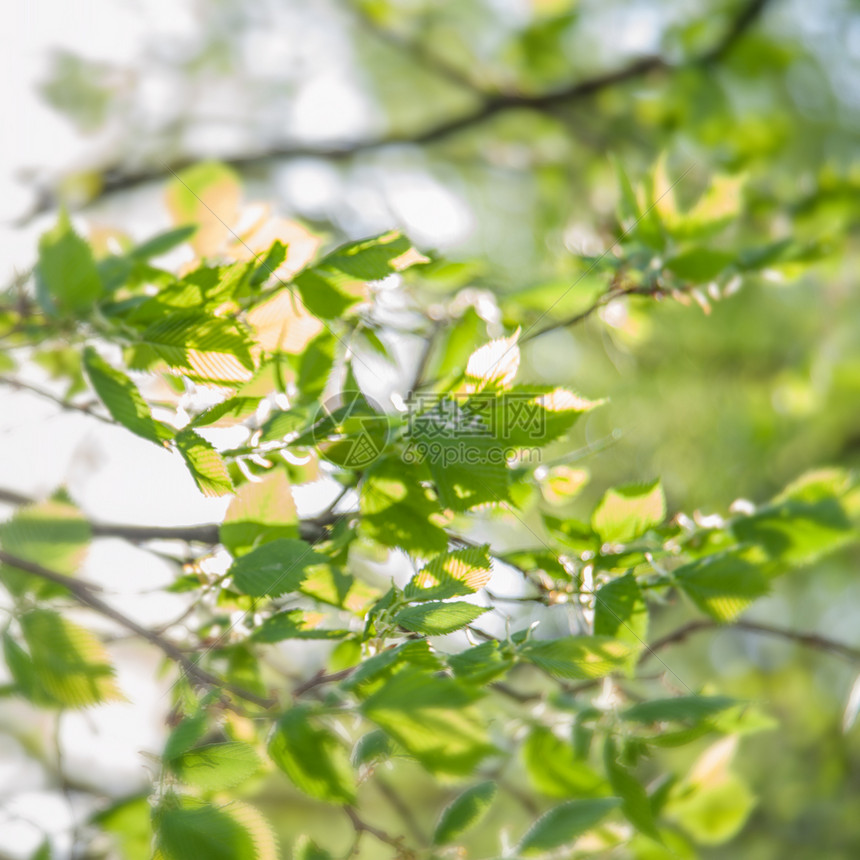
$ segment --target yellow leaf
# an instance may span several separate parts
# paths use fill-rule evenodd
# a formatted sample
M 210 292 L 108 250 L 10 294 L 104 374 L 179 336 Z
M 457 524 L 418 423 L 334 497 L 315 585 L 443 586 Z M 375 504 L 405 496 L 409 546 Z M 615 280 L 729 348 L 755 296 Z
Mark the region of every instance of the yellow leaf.
M 304 350 L 308 343 L 322 331 L 323 323 L 308 312 L 298 295 L 285 288 L 277 292 L 268 300 L 250 311 L 247 317 L 248 322 L 254 330 L 256 342 L 267 352 L 282 351 L 292 353 L 298 353 Z
M 241 189 L 237 175 L 233 170 L 218 162 L 203 162 L 179 173 L 168 187 L 166 195 L 167 206 L 175 223 L 179 226 L 190 224 L 199 224 L 198 230 L 189 241 L 194 250 L 201 256 L 210 256 L 218 252 L 225 244 L 239 216 Z

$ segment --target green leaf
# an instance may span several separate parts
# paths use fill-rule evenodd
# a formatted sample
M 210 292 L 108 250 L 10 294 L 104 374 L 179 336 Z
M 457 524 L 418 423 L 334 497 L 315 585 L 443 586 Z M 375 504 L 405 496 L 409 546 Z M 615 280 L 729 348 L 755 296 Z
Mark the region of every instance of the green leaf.
M 29 654 L 31 669 L 37 683 L 59 706 L 78 708 L 124 698 L 114 683 L 114 671 L 104 647 L 92 633 L 48 609 L 33 609 L 21 615 L 19 621 Z
M 377 729 L 363 735 L 356 744 L 353 750 L 351 758 L 352 764 L 356 767 L 389 758 L 392 752 L 392 744 L 390 738 L 381 730 Z
M 45 840 L 36 851 L 30 856 L 29 860 L 52 860 L 52 854 L 50 842 Z
M 406 629 L 424 635 L 432 636 L 448 634 L 467 626 L 490 609 L 460 601 L 454 602 L 430 602 L 408 607 L 395 614 L 394 621 Z
M 700 283 L 711 281 L 731 266 L 735 260 L 735 255 L 727 252 L 705 247 L 693 247 L 671 258 L 663 265 L 681 279 Z
M 205 714 L 201 713 L 182 720 L 173 730 L 168 737 L 163 754 L 164 761 L 170 763 L 192 748 L 205 734 L 208 728 L 208 722 Z
M 197 311 L 190 310 L 170 313 L 147 328 L 140 337 L 140 344 L 151 349 L 172 368 L 176 368 L 201 379 L 224 382 L 240 382 L 248 380 L 255 364 L 250 351 L 251 341 L 245 331 L 235 322 L 225 318 L 208 316 Z
M 524 856 L 531 856 L 545 853 L 569 844 L 596 825 L 621 802 L 616 798 L 599 798 L 601 799 L 574 800 L 560 805 L 552 809 L 536 821 L 523 837 L 517 849 L 518 853 Z
M 82 238 L 75 233 L 67 213 L 62 211 L 56 226 L 44 234 L 39 241 L 39 256 L 36 271 L 40 287 L 46 291 L 49 303 L 52 299 L 59 309 L 65 311 L 80 311 L 92 305 L 102 294 L 103 288 L 90 247 Z
M 341 246 L 323 258 L 317 268 L 334 270 L 364 281 L 380 280 L 404 268 L 396 262 L 412 248 L 411 242 L 399 231 L 390 231 L 374 237 L 352 242 Z
M 480 416 L 469 413 L 456 401 L 444 400 L 432 410 L 414 418 L 411 430 L 409 446 L 404 456 L 415 462 L 425 463 L 433 477 L 441 506 L 460 513 L 482 505 L 495 505 L 508 501 L 508 475 L 503 444 L 491 434 Z
M 257 810 L 241 802 L 234 801 L 223 806 L 208 804 L 192 798 L 169 795 L 153 816 L 156 856 L 164 860 L 198 860 L 202 857 L 212 860 L 277 860 L 278 854 L 275 838 L 270 827 Z
M 735 519 L 730 526 L 738 542 L 758 544 L 763 547 L 769 557 L 792 567 L 807 565 L 856 539 L 858 533 L 842 506 L 839 496 L 844 489 L 845 477 L 840 474 L 814 474 L 797 483 L 772 503 L 759 509 L 752 515 Z
M 497 641 L 488 641 L 448 657 L 448 663 L 457 678 L 469 684 L 480 685 L 487 684 L 506 674 L 513 664 L 513 657 L 504 651 Z
M 723 696 L 695 696 L 691 695 L 648 701 L 637 704 L 623 711 L 621 715 L 624 719 L 647 724 L 659 722 L 699 722 L 722 712 L 737 705 L 738 700 Z
M 172 437 L 174 432 L 168 425 L 153 419 L 149 405 L 144 400 L 134 383 L 124 374 L 109 364 L 91 346 L 84 350 L 83 365 L 91 384 L 113 419 L 138 436 L 159 444 Z
M 284 469 L 274 469 L 258 481 L 243 484 L 237 491 L 228 508 L 219 530 L 220 542 L 235 556 L 243 555 L 254 548 L 278 539 L 299 537 L 298 519 L 289 480 Z
M 53 500 L 18 508 L 10 520 L 0 525 L 0 545 L 10 554 L 68 576 L 75 576 L 85 559 L 92 536 L 90 525 L 76 507 L 65 502 Z M 2 568 L 2 581 L 14 594 L 29 592 L 42 596 L 66 592 L 63 587 L 37 579 L 31 574 L 4 564 Z
M 434 845 L 445 845 L 456 841 L 459 836 L 479 823 L 487 813 L 497 793 L 496 782 L 486 781 L 468 789 L 457 797 L 443 811 L 433 833 L 432 841 Z
M 333 368 L 337 343 L 335 337 L 328 331 L 324 331 L 310 342 L 302 353 L 299 363 L 296 383 L 303 396 L 310 399 L 318 399 L 323 391 Z
M 568 434 L 580 417 L 601 404 L 587 400 L 567 389 L 531 386 L 527 387 L 515 386 L 492 399 L 480 394 L 468 402 L 467 409 L 483 419 L 487 427 L 492 428 L 493 436 L 507 447 L 541 447 Z
M 232 237 L 229 225 L 238 221 L 241 192 L 238 176 L 230 167 L 215 161 L 209 161 L 196 164 L 176 174 L 168 186 L 166 194 L 167 205 L 176 224 L 198 224 L 198 230 L 191 239 L 191 245 L 198 254 L 205 257 L 217 253 Z
M 199 414 L 191 421 L 190 426 L 195 427 L 210 426 L 214 425 L 231 426 L 242 421 L 255 413 L 261 401 L 261 397 L 231 397 Z
M 43 708 L 56 706 L 56 701 L 41 684 L 35 671 L 31 657 L 14 639 L 11 633 L 8 629 L 3 632 L 3 654 L 6 667 L 14 683 L 13 691 L 19 694 L 29 701 Z
M 750 553 L 745 550 L 732 550 L 695 560 L 679 568 L 674 572 L 673 577 L 679 588 L 688 595 L 698 608 L 719 622 L 731 621 L 756 599 L 768 593 L 769 587 L 768 579 L 762 571 L 762 565 L 748 559 Z
M 184 459 L 193 479 L 203 494 L 207 496 L 220 496 L 234 492 L 233 484 L 226 466 L 220 454 L 209 442 L 188 427 L 176 433 L 175 442 L 178 450 Z
M 665 498 L 659 480 L 649 484 L 617 487 L 607 491 L 593 512 L 591 524 L 603 543 L 627 543 L 662 523 L 666 514 Z
M 327 851 L 318 845 L 306 835 L 300 835 L 293 846 L 292 860 L 333 860 L 332 855 Z
M 615 578 L 600 587 L 595 596 L 594 633 L 598 635 L 613 637 L 630 645 L 632 649 L 628 669 L 632 671 L 635 666 L 639 654 L 647 641 L 648 621 L 648 611 L 640 588 L 633 574 L 629 573 Z
M 255 287 L 265 283 L 269 277 L 273 276 L 285 261 L 287 256 L 287 246 L 278 239 L 269 248 L 264 257 L 258 259 L 256 268 L 251 278 L 251 282 Z
M 360 504 L 361 518 L 359 528 L 363 534 L 389 547 L 397 547 L 419 555 L 432 556 L 447 549 L 448 540 L 446 532 L 437 523 L 442 514 L 439 504 L 433 500 L 420 482 L 420 471 L 395 457 L 385 457 L 373 464 L 367 472 L 361 488 Z
M 408 667 L 397 672 L 361 705 L 362 713 L 381 728 L 433 774 L 465 775 L 473 773 L 475 767 L 495 750 L 488 740 L 486 730 L 478 713 L 471 705 L 477 695 L 452 679 L 433 675 L 421 669 Z
M 611 736 L 606 739 L 604 750 L 604 762 L 607 774 L 613 793 L 621 799 L 622 803 L 621 809 L 628 821 L 640 832 L 659 842 L 661 840 L 647 792 L 636 778 L 631 775 L 618 761 L 617 749 L 614 740 Z
M 746 782 L 739 775 L 728 773 L 705 783 L 683 788 L 677 791 L 677 797 L 672 799 L 667 809 L 667 814 L 698 842 L 707 845 L 717 845 L 727 842 L 740 831 L 756 804 L 756 799 Z
M 442 600 L 474 593 L 488 583 L 492 572 L 492 561 L 488 553 L 488 545 L 477 547 L 469 547 L 436 556 L 405 586 L 404 594 L 408 601 L 428 600 Z
M 262 763 L 254 748 L 246 743 L 234 742 L 211 744 L 186 751 L 172 762 L 172 767 L 182 781 L 189 785 L 209 791 L 219 791 L 231 788 L 245 781 L 260 770 Z
M 518 652 L 521 658 L 530 662 L 557 678 L 570 679 L 590 679 L 602 677 L 624 666 L 632 651 L 628 644 L 603 636 L 572 636 L 563 638 L 547 640 L 529 640 L 519 647 Z
M 266 543 L 247 554 L 235 560 L 229 572 L 237 588 L 247 594 L 255 596 L 276 596 L 297 590 L 305 578 L 307 568 L 323 561 L 322 557 L 312 549 L 311 545 L 301 540 L 283 538 Z
M 345 316 L 348 310 L 363 298 L 364 288 L 362 283 L 353 282 L 334 272 L 330 273 L 315 267 L 301 272 L 294 277 L 293 283 L 298 290 L 303 305 L 312 315 L 324 320 L 333 320 Z
M 122 800 L 97 813 L 92 820 L 102 830 L 112 835 L 120 850 L 123 860 L 152 860 L 152 813 L 150 805 L 146 797 L 134 797 L 134 798 Z
M 338 741 L 334 733 L 319 727 L 314 722 L 311 711 L 305 707 L 296 707 L 286 712 L 278 722 L 268 746 L 269 755 L 277 766 L 281 768 L 299 789 L 312 797 L 332 803 L 352 803 L 355 799 L 355 776 L 351 767 L 348 753 Z
M 192 224 L 172 229 L 161 233 L 147 240 L 134 248 L 129 252 L 129 256 L 138 260 L 145 260 L 165 254 L 190 239 L 197 231 L 197 225 Z
M 529 735 L 522 747 L 522 759 L 530 782 L 536 791 L 551 797 L 568 799 L 572 798 L 601 796 L 609 793 L 606 781 L 585 761 L 578 758 L 572 745 L 561 740 L 548 728 L 537 727 Z
M 347 635 L 347 631 L 334 629 L 317 629 L 307 626 L 306 615 L 302 610 L 291 610 L 285 612 L 281 612 L 267 618 L 253 633 L 251 637 L 254 641 L 264 643 L 272 643 L 290 639 L 342 639 Z

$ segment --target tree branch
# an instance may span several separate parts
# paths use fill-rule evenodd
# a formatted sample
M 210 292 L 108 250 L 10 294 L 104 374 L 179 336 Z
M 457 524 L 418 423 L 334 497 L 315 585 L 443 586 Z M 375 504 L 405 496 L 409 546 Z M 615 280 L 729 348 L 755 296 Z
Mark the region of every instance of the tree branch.
M 403 844 L 403 837 L 399 837 L 395 838 L 388 833 L 364 821 L 354 807 L 344 805 L 343 809 L 353 826 L 357 834 L 367 833 L 373 836 L 378 840 L 397 849 L 400 853 L 405 850 Z
M 55 395 L 50 392 L 30 383 L 6 377 L 0 377 L 0 384 L 18 391 L 23 391 L 32 393 L 52 402 L 64 409 L 78 412 L 113 426 L 119 426 L 110 418 L 102 414 L 97 410 L 88 405 L 76 404 Z
M 500 93 L 483 96 L 473 110 L 464 114 L 431 123 L 423 128 L 404 133 L 392 133 L 346 143 L 327 146 L 288 143 L 251 153 L 222 157 L 220 161 L 239 170 L 265 165 L 274 161 L 301 158 L 317 158 L 335 161 L 342 161 L 367 152 L 398 145 L 424 145 L 436 143 L 480 125 L 502 113 L 517 109 L 547 112 L 591 97 L 603 91 L 657 72 L 663 73 L 683 68 L 707 66 L 721 60 L 758 19 L 771 0 L 753 0 L 741 8 L 718 43 L 703 54 L 685 63 L 673 66 L 659 56 L 644 56 L 619 69 L 610 71 L 543 93 L 534 94 Z M 99 191 L 88 200 L 85 205 L 112 194 L 133 189 L 187 168 L 198 161 L 198 157 L 184 157 L 167 164 L 130 171 L 118 164 L 101 171 Z M 16 221 L 18 226 L 26 225 L 36 216 L 52 209 L 57 203 L 57 193 L 51 189 L 42 189 L 39 198 L 29 212 Z
M 277 704 L 276 700 L 263 697 L 225 681 L 202 668 L 171 642 L 157 633 L 142 626 L 96 596 L 91 586 L 79 580 L 47 569 L 39 565 L 0 550 L 0 562 L 17 568 L 39 578 L 65 587 L 80 604 L 110 619 L 161 650 L 166 656 L 178 664 L 186 676 L 203 686 L 215 689 L 223 689 L 242 699 L 267 709 Z
M 157 540 L 178 541 L 216 545 L 220 543 L 220 525 L 216 523 L 182 526 L 143 526 L 93 521 L 88 524 L 94 537 L 120 538 L 134 544 L 139 544 Z M 317 517 L 300 520 L 298 524 L 300 536 L 303 540 L 313 543 L 324 537 L 326 528 L 340 516 L 329 511 Z M 37 500 L 12 490 L 0 488 L 0 501 L 16 506 L 24 506 L 38 504 Z
M 680 643 L 696 633 L 711 630 L 730 630 L 735 629 L 757 634 L 781 638 L 817 650 L 838 656 L 855 663 L 860 663 L 860 647 L 854 647 L 817 634 L 797 631 L 782 627 L 769 625 L 757 622 L 740 620 L 728 625 L 707 619 L 696 619 L 650 644 L 649 649 L 642 654 L 639 665 L 646 663 L 654 653 L 666 647 Z

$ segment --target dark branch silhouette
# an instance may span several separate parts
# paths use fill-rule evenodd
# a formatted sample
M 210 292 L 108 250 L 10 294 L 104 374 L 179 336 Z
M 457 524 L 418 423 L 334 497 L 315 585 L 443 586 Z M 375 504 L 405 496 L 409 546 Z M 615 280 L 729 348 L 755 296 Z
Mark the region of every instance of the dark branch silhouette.
M 706 52 L 684 63 L 673 65 L 656 55 L 642 57 L 619 69 L 601 73 L 544 93 L 502 93 L 480 94 L 476 108 L 464 114 L 431 122 L 424 127 L 408 132 L 391 133 L 331 146 L 288 143 L 249 153 L 221 157 L 221 161 L 239 170 L 262 166 L 275 161 L 309 157 L 337 161 L 343 161 L 367 152 L 399 145 L 419 146 L 433 144 L 481 125 L 500 114 L 513 110 L 548 112 L 589 98 L 605 90 L 657 73 L 663 73 L 684 68 L 708 66 L 722 60 L 737 42 L 755 23 L 771 0 L 754 0 L 743 6 L 731 22 L 722 38 Z M 137 170 L 118 165 L 103 169 L 100 174 L 100 188 L 86 203 L 91 204 L 104 197 L 160 180 L 195 163 L 199 158 L 187 157 Z M 57 195 L 53 189 L 43 189 L 33 207 L 17 222 L 21 226 L 57 205 Z
M 228 682 L 208 672 L 187 656 L 182 650 L 159 634 L 142 626 L 104 601 L 95 594 L 92 586 L 80 580 L 52 571 L 34 563 L 0 550 L 0 563 L 9 565 L 39 578 L 62 586 L 67 589 L 78 603 L 112 620 L 137 636 L 160 649 L 167 657 L 176 662 L 186 676 L 199 684 L 216 690 L 221 689 L 254 704 L 267 709 L 275 706 L 276 700 L 263 697 Z
M 812 649 L 821 651 L 841 657 L 855 663 L 860 663 L 860 647 L 854 647 L 818 634 L 801 632 L 787 628 L 750 621 L 740 620 L 725 625 L 709 619 L 699 619 L 690 622 L 650 644 L 648 651 L 644 652 L 640 660 L 640 665 L 645 664 L 654 652 L 669 646 L 681 643 L 691 636 L 699 632 L 719 630 L 737 630 L 784 639 Z

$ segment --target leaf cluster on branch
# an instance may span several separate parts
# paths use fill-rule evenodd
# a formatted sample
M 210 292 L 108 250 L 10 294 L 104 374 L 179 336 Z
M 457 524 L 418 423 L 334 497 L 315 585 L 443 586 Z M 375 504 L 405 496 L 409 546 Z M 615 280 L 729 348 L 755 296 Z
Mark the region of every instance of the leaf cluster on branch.
M 173 665 L 171 726 L 150 800 L 135 798 L 106 809 L 90 822 L 94 830 L 120 835 L 128 825 L 152 832 L 156 857 L 275 858 L 277 841 L 263 815 L 232 792 L 274 771 L 314 802 L 341 808 L 358 842 L 373 838 L 399 857 L 434 857 L 460 850 L 505 794 L 522 804 L 532 822 L 515 835 L 515 856 L 551 855 L 572 845 L 595 857 L 632 842 L 674 846 L 729 838 L 752 809 L 751 792 L 729 764 L 738 738 L 773 726 L 757 704 L 713 693 L 708 680 L 680 677 L 663 651 L 697 631 L 724 626 L 787 639 L 857 661 L 857 650 L 829 639 L 739 618 L 780 577 L 858 540 L 860 483 L 838 469 L 806 474 L 765 504 L 707 520 L 670 515 L 660 481 L 610 487 L 585 509 L 577 498 L 587 477 L 568 461 L 577 423 L 603 403 L 529 378 L 520 361 L 536 336 L 586 321 L 611 302 L 712 301 L 765 267 L 805 263 L 817 254 L 790 242 L 720 247 L 720 235 L 739 214 L 742 190 L 734 178 L 717 177 L 696 204 L 680 207 L 661 168 L 637 190 L 621 170 L 617 236 L 603 255 L 579 258 L 580 270 L 602 284 L 571 316 L 564 295 L 509 325 L 482 317 L 473 304 L 437 300 L 441 260 L 424 256 L 397 230 L 320 252 L 318 239 L 296 224 L 277 224 L 278 239 L 259 240 L 260 224 L 240 234 L 219 214 L 240 195 L 230 170 L 210 162 L 178 175 L 167 195 L 177 228 L 145 242 L 98 254 L 64 216 L 43 236 L 27 301 L 3 310 L 1 334 L 15 358 L 3 381 L 26 389 L 25 361 L 52 349 L 66 355 L 67 406 L 84 411 L 174 454 L 204 495 L 232 497 L 223 522 L 175 529 L 91 522 L 65 493 L 34 502 L 7 488 L 0 495 L 17 510 L 0 528 L 0 579 L 12 606 L 3 633 L 9 693 L 47 710 L 87 707 L 122 697 L 107 650 L 93 631 L 61 614 L 72 603 L 93 611 L 159 651 Z M 93 539 L 118 537 L 177 559 L 175 590 L 189 600 L 183 618 L 154 631 L 119 610 L 78 572 Z M 430 832 L 413 820 L 412 804 L 386 789 L 385 771 L 409 761 L 456 789 Z M 324 667 L 306 677 L 285 676 L 268 658 L 304 640 L 330 643 Z M 659 752 L 712 738 L 703 763 L 686 773 L 659 772 Z M 369 821 L 364 803 L 374 787 L 391 799 L 405 832 L 392 833 Z M 293 489 L 313 485 L 335 497 L 320 515 L 300 514 Z M 292 856 L 318 859 L 345 852 L 303 834 Z M 397 344 L 418 338 L 426 342 L 414 369 L 397 365 Z M 195 261 L 174 272 L 156 263 L 165 253 L 191 247 Z M 699 616 L 673 631 L 656 633 L 667 607 Z M 515 574 L 521 589 L 508 603 L 493 582 Z M 400 388 L 380 407 L 380 365 Z M 368 571 L 384 559 L 397 564 L 397 575 L 381 582 Z M 395 292 L 402 302 L 400 314 L 384 313 L 382 296 Z M 728 807 L 718 826 L 701 813 L 715 803 Z M 230 558 L 222 571 L 209 564 L 217 550 Z

